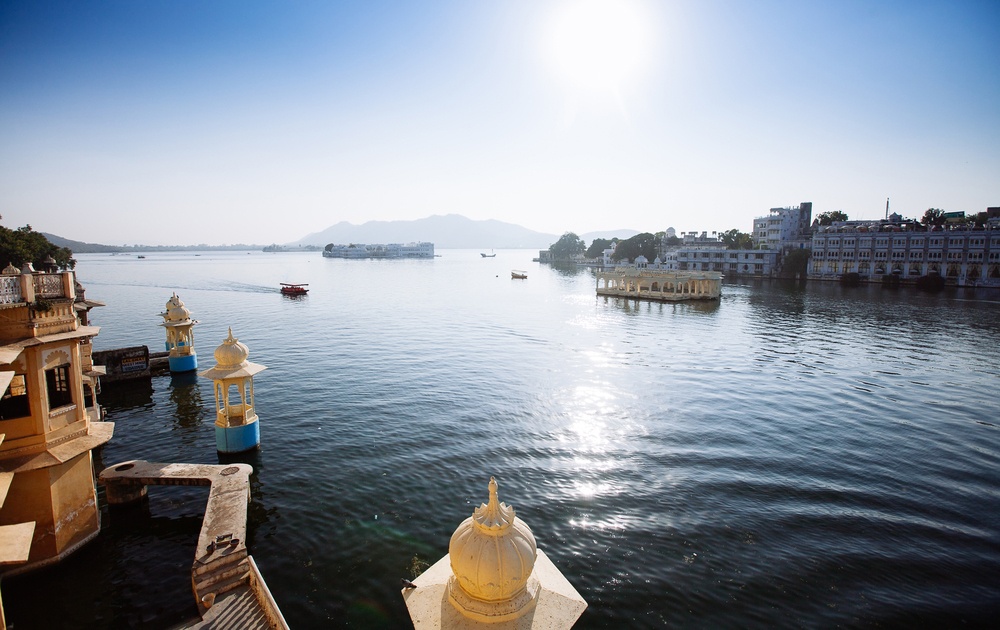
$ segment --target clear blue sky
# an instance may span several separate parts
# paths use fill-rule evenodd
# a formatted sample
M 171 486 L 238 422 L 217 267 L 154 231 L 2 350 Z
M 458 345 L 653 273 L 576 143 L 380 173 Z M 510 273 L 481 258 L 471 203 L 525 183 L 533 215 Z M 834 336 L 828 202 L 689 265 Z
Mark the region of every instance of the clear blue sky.
M 457 213 L 476 219 L 498 219 L 552 234 L 630 228 L 644 231 L 749 229 L 771 207 L 813 201 L 815 212 L 842 210 L 853 218 L 878 218 L 890 196 L 894 212 L 917 217 L 928 207 L 977 212 L 1000 201 L 1000 1 L 620 1 L 611 7 L 547 0 L 214 2 L 210 0 L 75 2 L 6 0 L 0 4 L 0 212 L 7 227 L 25 225 L 77 240 L 115 244 L 271 243 L 292 241 L 343 220 L 355 223 Z

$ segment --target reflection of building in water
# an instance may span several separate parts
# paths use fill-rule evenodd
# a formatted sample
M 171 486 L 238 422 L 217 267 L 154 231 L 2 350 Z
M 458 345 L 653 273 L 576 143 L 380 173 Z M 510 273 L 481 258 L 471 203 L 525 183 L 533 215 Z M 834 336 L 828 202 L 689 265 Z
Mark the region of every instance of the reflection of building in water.
M 195 428 L 200 426 L 203 413 L 201 391 L 199 386 L 197 373 L 193 372 L 178 374 L 172 374 L 169 389 L 169 397 L 175 408 L 175 417 L 179 426 L 189 428 Z
M 722 273 L 708 271 L 671 271 L 625 267 L 621 267 L 611 271 L 597 272 L 597 295 L 662 301 L 715 300 L 720 298 Z
M 92 450 L 111 440 L 114 424 L 100 421 L 102 413 L 96 402 L 97 380 L 101 370 L 93 366 L 90 339 L 99 333 L 99 328 L 80 324 L 77 311 L 74 274 L 70 271 L 58 273 L 35 273 L 28 263 L 22 271 L 10 266 L 0 276 L 0 408 L 0 489 L 7 495 L 0 512 L 0 524 L 36 522 L 27 564 L 12 570 L 18 572 L 50 564 L 67 556 L 100 533 L 100 521 L 93 470 Z

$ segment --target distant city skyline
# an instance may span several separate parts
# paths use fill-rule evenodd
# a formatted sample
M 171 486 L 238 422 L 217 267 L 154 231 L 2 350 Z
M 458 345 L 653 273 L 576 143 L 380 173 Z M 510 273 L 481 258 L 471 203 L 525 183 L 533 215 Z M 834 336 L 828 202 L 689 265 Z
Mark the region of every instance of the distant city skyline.
M 890 198 L 892 211 L 918 219 L 929 206 L 974 214 L 1000 202 L 1000 4 L 993 2 L 858 2 L 562 0 L 383 2 L 35 2 L 13 0 L 0 4 L 0 213 L 7 228 L 23 226 L 94 244 L 288 243 L 341 222 L 412 220 L 447 214 L 503 221 L 548 234 L 610 230 L 751 231 L 753 220 L 773 208 L 813 202 L 813 215 L 840 209 L 854 219 L 880 219 Z

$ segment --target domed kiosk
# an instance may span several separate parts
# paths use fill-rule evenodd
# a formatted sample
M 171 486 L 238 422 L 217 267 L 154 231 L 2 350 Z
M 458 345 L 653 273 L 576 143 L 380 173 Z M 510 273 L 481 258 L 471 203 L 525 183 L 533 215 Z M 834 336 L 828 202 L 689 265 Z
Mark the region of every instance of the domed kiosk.
M 265 366 L 248 362 L 249 348 L 234 337 L 230 327 L 228 336 L 215 351 L 216 366 L 199 375 L 213 380 L 217 415 L 215 425 L 217 450 L 222 453 L 238 453 L 257 448 L 260 442 L 259 423 L 254 404 L 253 376 L 264 370 Z
M 175 292 L 166 304 L 165 311 L 160 314 L 164 320 L 160 325 L 166 328 L 166 350 L 169 354 L 168 361 L 171 373 L 182 373 L 197 370 L 197 356 L 194 349 L 193 336 L 193 328 L 198 322 L 190 318 L 190 312 Z
M 516 517 L 513 507 L 499 501 L 496 480 L 492 477 L 489 484 L 489 501 L 475 509 L 472 515 L 461 523 L 451 537 L 448 554 L 413 581 L 414 587 L 403 589 L 403 596 L 416 630 L 464 628 L 519 629 L 570 629 L 588 605 L 537 545 L 532 531 L 524 521 Z

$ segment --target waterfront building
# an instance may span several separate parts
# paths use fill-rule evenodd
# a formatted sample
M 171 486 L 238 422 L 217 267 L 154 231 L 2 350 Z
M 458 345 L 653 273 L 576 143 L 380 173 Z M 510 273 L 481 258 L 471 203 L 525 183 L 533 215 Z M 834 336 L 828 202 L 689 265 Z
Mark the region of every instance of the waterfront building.
M 812 202 L 802 202 L 797 207 L 771 208 L 768 215 L 754 219 L 752 237 L 756 248 L 780 251 L 806 248 L 810 246 L 812 227 Z
M 387 244 L 327 244 L 323 252 L 323 256 L 329 258 L 361 259 L 370 258 L 388 259 L 411 258 L 421 259 L 434 257 L 434 244 L 430 242 L 412 242 L 404 244 L 393 243 Z
M 778 270 L 781 250 L 768 248 L 731 250 L 713 233 L 712 237 L 705 232 L 683 233 L 681 246 L 677 247 L 674 255 L 676 262 L 675 269 L 685 271 L 711 271 L 735 275 L 750 275 L 764 277 L 772 277 Z M 761 244 L 766 246 L 766 241 Z
M 20 270 L 10 265 L 0 276 L 0 434 L 0 485 L 9 484 L 0 514 L 0 525 L 35 522 L 27 563 L 9 571 L 22 572 L 61 560 L 98 535 L 100 520 L 94 476 L 92 450 L 106 443 L 113 436 L 114 424 L 100 421 L 103 413 L 96 399 L 98 379 L 103 370 L 93 365 L 91 339 L 99 333 L 99 327 L 83 325 L 78 317 L 74 272 L 48 273 L 35 272 L 29 263 Z
M 248 362 L 249 348 L 234 337 L 230 327 L 228 336 L 215 351 L 216 366 L 199 375 L 213 380 L 216 406 L 215 436 L 218 451 L 222 453 L 238 453 L 257 448 L 260 443 L 259 421 L 254 404 L 253 376 L 264 370 L 265 366 Z
M 895 216 L 888 220 L 835 222 L 830 226 L 817 227 L 812 240 L 812 255 L 809 268 L 809 278 L 838 280 L 843 274 L 857 273 L 862 281 L 878 281 L 887 276 L 897 276 L 903 281 L 915 281 L 918 277 L 936 274 L 958 286 L 1000 286 L 1000 229 L 987 229 L 964 226 L 927 228 L 913 221 L 905 221 Z
M 198 322 L 190 318 L 190 312 L 175 292 L 166 304 L 166 309 L 161 315 L 164 320 L 160 325 L 166 329 L 166 338 L 165 347 L 169 354 L 168 358 L 169 368 L 172 373 L 182 373 L 197 370 L 197 355 L 194 347 L 193 334 L 193 328 Z
M 404 588 L 402 593 L 415 630 L 468 629 L 485 627 L 496 624 L 523 629 L 570 629 L 587 606 L 586 602 L 537 545 L 534 535 L 523 519 L 517 518 L 513 507 L 499 501 L 496 479 L 490 478 L 488 503 L 482 504 L 457 527 L 450 540 L 449 553 Z
M 597 295 L 663 301 L 711 300 L 720 298 L 722 274 L 714 271 L 676 271 L 647 269 L 632 267 L 619 267 L 609 271 L 597 272 Z

